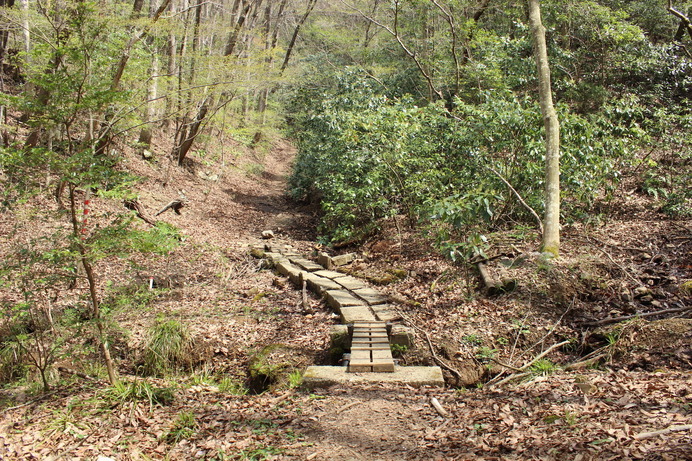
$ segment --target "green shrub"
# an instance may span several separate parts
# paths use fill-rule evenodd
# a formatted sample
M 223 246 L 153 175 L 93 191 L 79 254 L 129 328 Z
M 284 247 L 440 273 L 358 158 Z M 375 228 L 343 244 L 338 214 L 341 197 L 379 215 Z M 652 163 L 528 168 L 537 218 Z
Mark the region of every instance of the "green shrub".
M 146 375 L 154 375 L 159 376 L 171 371 L 182 369 L 190 369 L 194 361 L 194 341 L 186 327 L 176 320 L 157 319 L 155 325 L 149 330 L 147 344 L 144 352 L 142 372 Z

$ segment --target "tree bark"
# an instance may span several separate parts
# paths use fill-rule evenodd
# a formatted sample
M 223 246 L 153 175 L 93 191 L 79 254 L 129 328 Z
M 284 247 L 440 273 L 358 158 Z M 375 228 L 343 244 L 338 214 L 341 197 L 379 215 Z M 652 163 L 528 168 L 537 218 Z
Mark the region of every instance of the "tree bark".
M 110 385 L 116 384 L 118 380 L 114 364 L 111 357 L 108 342 L 106 336 L 105 326 L 101 315 L 99 298 L 97 293 L 96 278 L 94 271 L 88 256 L 87 250 L 84 244 L 80 239 L 80 228 L 77 216 L 77 209 L 75 193 L 76 186 L 73 184 L 69 184 L 70 206 L 70 214 L 73 230 L 73 234 L 77 240 L 77 249 L 80 255 L 80 261 L 85 271 L 89 287 L 89 295 L 92 306 L 91 316 L 94 321 L 96 326 L 103 355 L 109 378 Z
M 552 99 L 551 81 L 544 27 L 541 20 L 540 4 L 539 0 L 528 0 L 529 8 L 529 18 L 534 44 L 534 55 L 537 67 L 539 100 L 546 133 L 545 142 L 546 147 L 545 174 L 545 200 L 544 229 L 542 239 L 542 251 L 558 256 L 560 241 L 560 175 L 559 160 L 560 154 L 559 123 Z
M 249 11 L 252 5 L 250 1 L 243 0 L 243 5 L 241 6 L 241 10 L 237 20 L 232 31 L 229 36 L 224 52 L 224 56 L 228 56 L 232 55 L 235 49 L 240 32 L 246 20 Z M 235 3 L 234 8 L 235 10 Z
M 199 132 L 200 127 L 208 112 L 210 102 L 205 99 L 200 105 L 198 112 L 193 121 L 181 127 L 182 132 L 179 138 L 180 140 L 178 144 L 174 149 L 174 155 L 177 159 L 178 166 L 182 166 L 184 160 Z
M 309 0 L 306 11 L 297 24 L 295 28 L 285 54 L 284 60 L 280 69 L 280 73 L 283 73 L 288 65 L 291 56 L 298 36 L 301 28 L 304 24 L 314 8 L 318 0 Z
M 668 0 L 668 4 L 667 8 L 668 12 L 680 19 L 678 30 L 675 36 L 675 41 L 681 41 L 684 34 L 685 29 L 692 40 L 692 25 L 690 19 L 685 15 L 673 7 L 673 3 L 672 0 Z

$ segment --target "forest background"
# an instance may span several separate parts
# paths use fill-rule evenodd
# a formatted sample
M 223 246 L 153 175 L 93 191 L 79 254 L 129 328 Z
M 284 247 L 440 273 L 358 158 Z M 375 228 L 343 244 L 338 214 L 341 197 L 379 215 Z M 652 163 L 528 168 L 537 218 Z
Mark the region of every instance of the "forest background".
M 176 214 L 189 205 L 182 175 L 192 174 L 214 184 L 215 168 L 240 165 L 247 176 L 266 174 L 259 159 L 288 138 L 298 147 L 287 188 L 293 201 L 317 213 L 318 244 L 345 248 L 391 234 L 401 248 L 406 235 L 418 236 L 462 273 L 464 297 L 474 297 L 468 270 L 476 263 L 493 259 L 509 233 L 523 243 L 540 240 L 545 203 L 545 136 L 527 2 L 498 0 L 325 1 L 319 0 L 134 0 L 126 1 L 0 0 L 0 210 L 5 215 L 1 265 L 3 322 L 0 331 L 0 379 L 6 383 L 37 382 L 46 393 L 59 382 L 57 370 L 66 355 L 87 358 L 76 373 L 103 378 L 124 390 L 120 374 L 163 376 L 173 368 L 193 369 L 191 358 L 152 352 L 152 343 L 128 357 L 115 319 L 124 305 L 153 302 L 160 293 L 122 284 L 113 273 L 143 274 L 170 262 L 177 249 L 185 246 L 186 232 L 146 212 L 147 179 L 140 164 L 150 165 Z M 692 214 L 691 161 L 692 26 L 687 1 L 541 1 L 555 106 L 560 124 L 561 224 L 598 228 L 621 216 L 622 195 L 644 196 L 657 219 L 684 223 Z M 183 324 L 163 317 L 152 323 L 147 339 L 179 337 L 178 348 L 192 347 Z M 688 294 L 689 263 L 683 255 L 674 281 L 676 296 Z M 551 267 L 545 254 L 538 264 Z M 80 334 L 92 339 L 75 343 Z

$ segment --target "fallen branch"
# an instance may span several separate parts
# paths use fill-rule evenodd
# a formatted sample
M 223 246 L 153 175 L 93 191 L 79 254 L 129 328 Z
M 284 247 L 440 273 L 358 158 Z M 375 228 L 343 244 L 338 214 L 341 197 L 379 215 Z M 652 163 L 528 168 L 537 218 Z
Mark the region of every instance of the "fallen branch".
M 533 375 L 532 374 L 531 372 L 526 372 L 522 373 L 518 373 L 512 374 L 499 381 L 495 383 L 490 382 L 486 383 L 486 386 L 492 384 L 496 386 L 499 386 L 506 383 L 516 379 L 520 379 L 529 376 Z
M 339 414 L 359 404 L 361 404 L 361 401 L 358 400 L 347 404 L 336 410 L 336 413 Z
M 157 212 L 154 216 L 158 216 L 169 209 L 172 209 L 177 215 L 181 214 L 180 210 L 186 205 L 186 201 L 183 199 L 174 199 Z
M 58 371 L 64 373 L 79 377 L 86 380 L 103 384 L 109 384 L 104 381 L 81 372 L 64 367 L 57 367 Z
M 57 393 L 59 391 L 53 391 L 48 393 L 44 394 L 37 398 L 29 401 L 22 404 L 7 408 L 0 410 L 0 414 L 4 413 L 25 407 L 41 401 Z
M 542 221 L 537 212 L 526 203 L 521 196 L 508 181 L 501 174 L 491 167 L 485 166 L 493 173 L 510 189 L 517 198 L 521 205 L 525 207 L 532 215 L 535 219 L 537 223 L 541 236 L 544 233 Z
M 554 350 L 567 344 L 571 342 L 571 340 L 566 340 L 559 343 L 553 345 L 540 354 L 533 358 L 531 361 L 520 367 L 521 370 L 525 370 L 531 366 L 536 362 L 544 357 Z
M 477 267 L 481 277 L 483 284 L 486 288 L 487 295 L 492 296 L 511 291 L 516 287 L 516 280 L 508 279 L 499 280 L 493 277 L 488 270 L 485 264 L 478 262 Z
M 434 351 L 434 347 L 428 333 L 424 330 L 412 324 L 413 328 L 419 330 L 424 334 L 429 347 L 430 352 L 434 361 L 439 364 L 443 368 L 444 368 L 450 372 L 460 381 L 462 377 L 460 372 L 447 364 L 441 359 L 437 355 Z
M 449 416 L 449 414 L 441 405 L 437 398 L 433 397 L 429 400 L 436 411 L 437 411 L 439 415 L 445 418 Z
M 499 360 L 492 358 L 490 358 L 491 361 L 505 368 L 518 372 L 522 372 L 523 370 L 524 369 L 517 368 L 515 367 L 499 361 Z
M 572 363 L 564 367 L 564 371 L 571 371 L 588 367 L 599 361 L 601 359 L 607 356 L 607 354 L 604 353 L 597 355 L 587 359 Z
M 124 206 L 128 209 L 135 211 L 137 216 L 144 221 L 152 226 L 156 226 L 157 221 L 150 216 L 146 212 L 141 204 L 138 200 L 124 200 Z
M 507 365 L 492 359 L 491 360 L 506 368 L 511 369 L 516 372 L 509 375 L 503 379 L 496 382 L 494 381 L 501 376 L 501 373 L 486 383 L 486 386 L 494 385 L 498 386 L 510 381 L 532 375 L 531 371 L 525 371 L 538 361 L 556 349 L 569 343 L 571 340 L 566 340 L 553 345 L 522 366 L 518 368 Z
M 643 283 L 639 280 L 635 278 L 620 264 L 615 261 L 610 254 L 600 247 L 599 250 L 605 254 L 611 262 L 617 266 L 624 274 L 638 285 L 643 285 Z
M 434 347 L 430 338 L 428 332 L 414 324 L 409 317 L 404 314 L 400 309 L 396 309 L 399 315 L 412 327 L 423 334 L 429 347 L 430 352 L 433 359 L 441 367 L 445 369 L 451 373 L 456 377 L 458 381 L 462 381 L 462 376 L 460 372 L 444 362 L 443 360 L 438 357 L 434 350 Z
M 662 430 L 647 432 L 640 433 L 634 436 L 634 440 L 641 440 L 656 437 L 660 435 L 665 435 L 673 432 L 686 431 L 692 430 L 692 424 L 688 425 L 674 425 Z
M 614 323 L 618 323 L 624 321 L 636 318 L 643 318 L 660 315 L 674 313 L 684 312 L 692 309 L 691 305 L 679 308 L 670 308 L 652 312 L 636 314 L 631 315 L 612 318 L 603 319 L 599 321 L 583 323 L 582 326 L 593 327 L 605 325 Z

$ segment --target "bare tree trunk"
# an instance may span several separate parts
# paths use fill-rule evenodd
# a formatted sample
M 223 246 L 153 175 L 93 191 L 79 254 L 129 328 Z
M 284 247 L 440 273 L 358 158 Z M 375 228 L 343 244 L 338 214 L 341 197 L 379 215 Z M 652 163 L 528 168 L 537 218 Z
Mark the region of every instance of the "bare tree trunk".
M 210 102 L 206 98 L 200 105 L 194 120 L 188 124 L 181 127 L 181 132 L 178 145 L 174 149 L 174 155 L 177 159 L 178 166 L 181 166 L 199 132 L 199 130 L 208 112 Z
M 675 35 L 675 41 L 681 41 L 684 34 L 685 29 L 692 39 L 692 25 L 690 19 L 686 15 L 674 8 L 672 0 L 668 0 L 668 4 L 667 8 L 668 12 L 672 14 L 677 17 L 680 21 L 677 33 Z
M 232 31 L 229 36 L 224 52 L 224 56 L 228 56 L 232 55 L 235 49 L 239 35 L 247 18 L 247 14 L 252 6 L 252 2 L 245 0 L 240 0 L 242 4 L 237 21 L 236 22 Z M 236 8 L 236 5 L 240 6 L 238 0 L 236 2 L 234 5 L 234 12 Z
M 284 60 L 280 69 L 280 73 L 283 73 L 288 65 L 291 56 L 298 36 L 301 28 L 304 24 L 314 8 L 318 0 L 308 0 L 308 3 L 306 11 L 297 24 L 295 28 L 285 54 Z
M 118 380 L 114 364 L 111 357 L 104 324 L 101 314 L 99 301 L 96 284 L 96 277 L 88 257 L 87 250 L 81 240 L 77 240 L 77 248 L 80 255 L 80 261 L 85 271 L 89 287 L 89 295 L 92 306 L 91 317 L 95 322 L 103 355 L 109 378 L 110 384 L 115 385 Z M 70 213 L 74 235 L 79 239 L 80 233 L 80 228 L 77 216 L 77 207 L 75 193 L 76 187 L 71 183 L 69 187 L 70 201 Z
M 177 40 L 175 31 L 171 31 L 168 36 L 166 47 L 166 53 L 168 57 L 167 68 L 167 73 L 168 77 L 176 76 L 178 63 L 177 54 Z M 174 101 L 172 97 L 167 97 L 165 105 L 165 118 L 163 125 L 164 131 L 169 129 L 171 122 L 171 116 L 173 111 Z M 173 83 L 172 78 L 168 86 L 167 91 L 171 94 L 174 83 Z M 175 12 L 175 7 L 172 2 L 169 8 L 169 13 L 174 14 Z
M 28 54 L 31 49 L 31 41 L 29 19 L 29 0 L 21 0 L 22 8 L 22 26 L 23 32 L 24 50 L 26 54 L 25 60 L 28 62 L 30 58 Z
M 539 99 L 546 132 L 545 197 L 544 231 L 542 238 L 542 251 L 551 253 L 556 256 L 559 254 L 560 239 L 560 173 L 559 160 L 560 156 L 559 123 L 552 99 L 551 81 L 544 27 L 541 20 L 540 4 L 539 0 L 528 0 L 529 8 L 529 18 L 534 44 L 534 54 L 537 67 L 539 90 Z

